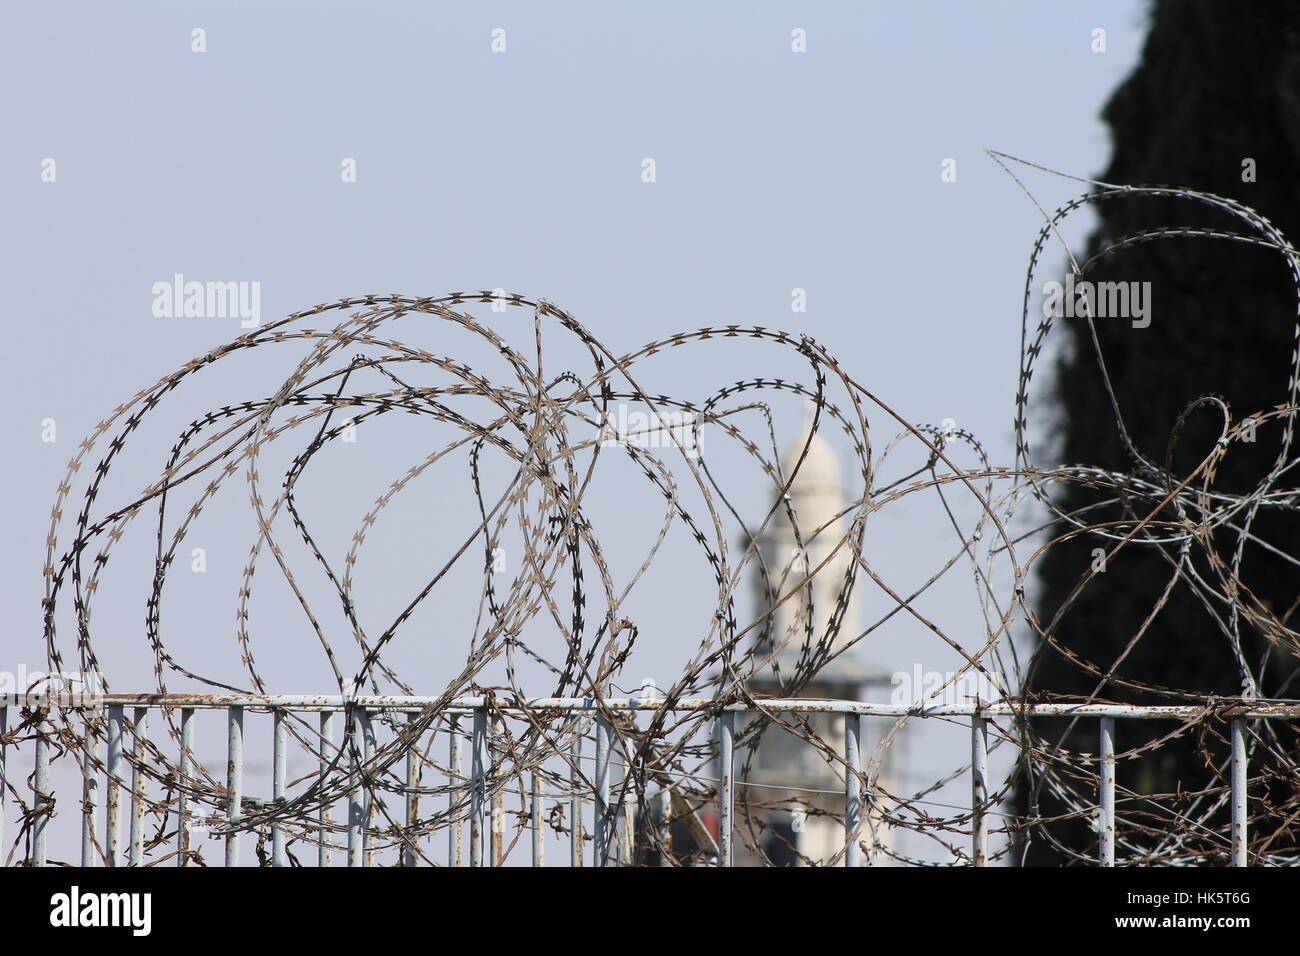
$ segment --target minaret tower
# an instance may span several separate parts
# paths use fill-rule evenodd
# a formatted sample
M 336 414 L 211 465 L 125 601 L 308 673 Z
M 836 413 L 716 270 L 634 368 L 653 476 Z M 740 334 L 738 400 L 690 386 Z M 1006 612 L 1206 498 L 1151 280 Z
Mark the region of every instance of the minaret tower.
M 842 651 L 857 635 L 855 601 L 840 609 L 837 602 L 854 563 L 853 549 L 846 539 L 850 524 L 842 515 L 845 505 L 838 463 L 832 447 L 822 436 L 811 432 L 811 413 L 807 413 L 803 435 L 789 446 L 781 461 L 783 485 L 793 475 L 785 501 L 776 501 L 776 510 L 757 542 L 767 577 L 766 587 L 761 569 L 755 578 L 759 608 L 767 608 L 790 592 L 797 591 L 775 608 L 760 640 L 763 650 L 775 650 L 779 656 L 809 656 L 809 652 L 820 648 L 823 659 L 830 652 Z M 797 587 L 812 571 L 816 571 L 809 586 Z M 832 636 L 832 626 L 838 610 L 839 627 Z
M 812 414 L 806 414 L 802 436 L 790 445 L 781 461 L 783 483 L 793 475 L 783 503 L 778 497 L 776 510 L 754 542 L 762 561 L 754 560 L 756 613 L 772 608 L 768 626 L 759 628 L 754 667 L 745 684 L 758 697 L 825 698 L 858 701 L 870 685 L 890 685 L 889 677 L 864 665 L 850 646 L 859 634 L 853 593 L 846 604 L 839 599 L 857 557 L 848 536 L 851 521 L 842 515 L 846 506 L 835 451 L 821 435 L 811 432 Z M 763 850 L 771 861 L 798 866 L 800 855 L 816 863 L 829 860 L 845 846 L 841 823 L 817 811 L 842 815 L 843 772 L 802 739 L 777 724 L 768 726 L 746 779 L 752 814 L 763 819 L 770 831 Z M 814 731 L 840 754 L 844 754 L 844 719 L 837 714 L 812 717 Z M 870 844 L 875 827 L 863 826 L 863 836 Z M 799 586 L 815 570 L 810 583 Z

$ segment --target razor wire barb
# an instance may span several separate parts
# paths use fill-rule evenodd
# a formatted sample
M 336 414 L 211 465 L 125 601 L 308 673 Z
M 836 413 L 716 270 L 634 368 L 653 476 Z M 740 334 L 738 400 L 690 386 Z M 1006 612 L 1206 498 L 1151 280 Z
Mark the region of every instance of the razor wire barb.
M 341 696 L 430 693 L 390 653 L 426 602 L 478 602 L 472 634 L 437 645 L 439 655 L 465 654 L 459 673 L 407 722 L 378 712 L 389 734 L 370 748 L 347 729 L 336 743 L 300 713 L 282 713 L 291 747 L 311 764 L 276 801 L 244 797 L 238 818 L 215 821 L 213 833 L 255 832 L 259 849 L 273 826 L 287 832 L 291 856 L 311 846 L 340 847 L 349 822 L 331 820 L 328 808 L 364 789 L 371 850 L 403 850 L 434 865 L 429 837 L 467 818 L 474 796 L 429 731 L 469 733 L 452 701 L 468 694 L 487 698 L 493 748 L 481 798 L 526 822 L 535 781 L 552 803 L 543 820 L 556 835 L 573 833 L 566 801 L 592 794 L 593 725 L 602 721 L 625 770 L 610 797 L 613 814 L 669 794 L 667 813 L 708 844 L 700 814 L 715 795 L 713 721 L 731 704 L 758 714 L 735 735 L 742 791 L 764 735 L 791 733 L 846 773 L 845 754 L 810 721 L 771 714 L 749 680 L 772 661 L 772 646 L 798 651 L 781 686 L 793 698 L 841 653 L 864 646 L 891 620 L 902 616 L 963 662 L 939 690 L 977 674 L 1006 689 L 1004 703 L 1034 703 L 1016 692 L 1038 653 L 1060 652 L 1097 677 L 1091 704 L 1122 688 L 1204 706 L 1201 713 L 1114 756 L 1120 766 L 1185 736 L 1202 744 L 1204 786 L 1192 793 L 1148 794 L 1122 788 L 1116 828 L 1143 841 L 1119 842 L 1146 863 L 1204 862 L 1224 853 L 1228 769 L 1220 758 L 1224 712 L 1199 689 L 1135 682 L 1062 642 L 1024 599 L 1036 562 L 1061 541 L 1088 536 L 1108 551 L 1153 548 L 1168 558 L 1169 574 L 1151 615 L 1180 587 L 1204 597 L 1210 627 L 1233 649 L 1244 698 L 1259 699 L 1258 668 L 1241 651 L 1243 630 L 1254 629 L 1297 659 L 1298 639 L 1287 618 L 1254 597 L 1241 569 L 1253 547 L 1286 548 L 1254 539 L 1250 528 L 1262 509 L 1298 510 L 1292 447 L 1300 348 L 1277 405 L 1236 420 L 1220 398 L 1193 398 L 1171 437 L 1171 448 L 1192 409 L 1211 408 L 1223 417 L 1219 441 L 1195 468 L 1181 475 L 1141 454 L 1130 439 L 1098 345 L 1097 358 L 1131 471 L 1037 463 L 1030 447 L 1030 384 L 1054 327 L 1051 315 L 1031 323 L 1036 276 L 1064 219 L 1093 204 L 1155 195 L 1214 207 L 1240 222 L 1240 231 L 1168 228 L 1115 239 L 1098 258 L 1071 265 L 1076 276 L 1134 244 L 1166 240 L 1246 242 L 1278 253 L 1300 296 L 1298 255 L 1266 219 L 1234 200 L 1173 187 L 1125 187 L 1087 181 L 1091 191 L 1045 216 L 1026 274 L 1013 464 L 996 467 L 970 431 L 904 420 L 811 337 L 736 323 L 674 334 L 619 356 L 567 312 L 546 300 L 488 290 L 427 297 L 369 295 L 320 304 L 248 333 L 195 359 L 119 406 L 80 444 L 57 491 L 48 538 L 43 609 L 49 671 L 111 674 L 90 613 L 116 547 L 134 526 L 152 525 L 152 571 L 141 621 L 158 693 L 279 694 L 261 662 L 254 598 L 269 577 L 284 583 L 301 615 L 299 654 L 319 654 Z M 256 529 L 232 608 L 241 679 L 207 674 L 183 639 L 186 611 L 163 608 L 180 546 L 224 489 L 243 483 Z M 472 489 L 477 521 L 396 615 L 376 626 L 355 573 L 371 531 L 405 505 L 425 472 Z M 637 715 L 604 706 L 654 622 L 627 616 L 628 596 L 648 577 L 665 541 L 680 528 L 709 572 L 713 597 L 657 710 Z M 298 492 L 326 450 L 397 413 L 452 431 L 375 498 L 342 548 L 319 537 Z M 938 799 L 940 789 L 971 769 L 962 763 L 913 786 L 882 772 L 907 717 L 881 735 L 860 776 L 870 811 L 863 846 L 898 863 L 921 863 L 878 832 L 910 830 L 958 863 L 968 862 L 972 810 Z M 131 494 L 108 481 L 137 433 L 196 377 L 218 375 L 232 358 L 252 351 L 300 354 L 277 389 L 204 411 L 181 429 L 153 481 Z M 224 816 L 230 794 L 218 771 L 178 764 L 179 715 L 163 710 L 168 745 L 126 721 L 122 748 L 153 830 L 144 843 L 150 864 L 173 858 L 165 843 L 188 816 Z M 774 405 L 808 402 L 811 434 L 839 432 L 852 457 L 852 485 L 839 527 L 807 528 L 788 493 L 805 463 L 812 437 L 793 458 L 778 449 Z M 1094 815 L 1098 755 L 1071 747 L 1069 735 L 1016 716 L 989 721 L 993 748 L 1012 747 L 1033 794 L 1050 793 L 1077 820 Z M 1281 780 L 1291 796 L 1253 804 L 1253 862 L 1298 863 L 1295 741 L 1259 720 L 1249 736 L 1253 788 L 1274 795 Z M 870 518 L 918 497 L 947 520 L 953 545 L 923 584 L 899 589 L 863 546 Z M 656 355 L 734 347 L 742 339 L 797 358 L 805 377 L 761 375 L 716 383 L 690 400 L 654 392 Z M 616 573 L 583 502 L 613 459 L 622 463 L 620 491 L 661 516 L 653 541 L 629 576 Z M 25 711 L 4 738 L 11 744 L 43 734 L 91 775 L 104 775 L 105 716 L 81 708 Z M 1252 429 L 1277 429 L 1278 458 L 1254 491 L 1236 495 L 1215 487 L 1216 472 Z M 735 836 L 756 858 L 767 859 L 773 808 L 800 809 L 801 797 L 750 787 L 739 801 Z M 921 597 L 959 567 L 970 573 L 978 599 L 961 633 L 949 633 L 918 606 Z M 817 566 L 769 566 L 755 540 L 785 521 L 799 537 L 837 536 Z M 811 599 L 813 578 L 834 573 L 834 605 L 824 634 L 803 614 L 803 633 L 771 634 L 780 606 Z M 714 455 L 739 453 L 775 503 L 757 522 L 745 520 Z M 610 414 L 621 402 L 645 410 L 648 429 L 672 436 L 662 448 L 609 434 Z M 1011 779 L 989 789 L 994 834 L 1032 831 L 1043 818 L 1006 809 Z M 884 598 L 889 608 L 837 643 L 855 587 Z M 523 550 L 506 584 L 493 573 L 494 550 L 509 527 Z M 438 338 L 449 327 L 473 345 L 440 355 L 392 336 Z M 482 568 L 480 594 L 438 590 L 460 563 Z M 1055 490 L 1079 483 L 1096 491 L 1096 506 L 1063 511 Z M 638 824 L 637 840 L 670 862 L 663 821 Z M 523 704 L 537 696 L 590 698 L 586 715 Z M 542 361 L 557 334 L 584 365 L 556 371 Z M 35 817 L 53 806 L 27 811 L 8 859 L 21 858 Z M 263 463 L 289 445 L 277 484 L 263 476 Z M 749 613 L 738 593 L 758 578 L 764 599 Z M 548 686 L 522 685 L 519 669 L 547 675 Z M 875 453 L 868 419 L 892 437 Z M 500 488 L 484 473 L 489 460 L 509 477 Z M 711 705 L 683 713 L 675 704 L 700 697 Z M 525 831 L 518 825 L 499 851 L 506 856 Z M 1007 839 L 990 857 L 1009 860 L 1015 843 Z M 474 313 L 499 313 L 498 332 Z M 401 763 L 415 753 L 414 784 Z M 494 661 L 504 679 L 485 682 Z M 1097 577 L 1081 575 L 1076 596 Z

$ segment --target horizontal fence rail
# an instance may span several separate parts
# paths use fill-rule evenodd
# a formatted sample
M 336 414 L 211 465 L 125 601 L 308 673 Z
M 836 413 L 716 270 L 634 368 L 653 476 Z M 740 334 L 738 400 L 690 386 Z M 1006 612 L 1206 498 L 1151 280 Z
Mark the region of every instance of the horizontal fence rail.
M 780 720 L 832 719 L 841 733 L 839 810 L 835 817 L 844 830 L 832 865 L 867 866 L 873 851 L 874 814 L 885 800 L 864 768 L 868 721 L 918 718 L 966 721 L 970 729 L 969 866 L 989 863 L 989 819 L 999 815 L 989 778 L 989 737 L 1012 740 L 997 724 L 998 719 L 1068 718 L 1095 722 L 1097 864 L 1116 866 L 1116 721 L 1221 719 L 1229 730 L 1230 863 L 1248 866 L 1248 742 L 1251 722 L 1300 720 L 1298 704 L 1233 698 L 1174 706 L 1001 702 L 989 704 L 903 705 L 830 700 L 766 699 L 757 707 L 708 699 L 427 697 L 298 695 L 104 695 L 90 702 L 43 695 L 0 696 L 0 841 L 7 865 L 49 866 L 49 825 L 59 805 L 51 779 L 52 752 L 73 753 L 81 781 L 80 865 L 187 865 L 195 861 L 196 831 L 220 840 L 227 867 L 253 862 L 240 837 L 255 836 L 257 862 L 274 867 L 292 866 L 290 845 L 312 845 L 316 865 L 331 866 L 339 853 L 349 866 L 373 866 L 377 852 L 390 851 L 398 865 L 496 866 L 520 860 L 524 847 L 531 866 L 546 865 L 546 831 L 567 843 L 569 866 L 636 865 L 652 849 L 662 865 L 683 865 L 670 850 L 673 824 L 685 824 L 696 852 L 684 865 L 737 866 L 736 836 L 747 787 L 765 788 L 742 775 L 742 750 Z M 614 720 L 642 714 L 708 714 L 710 738 L 697 747 L 701 769 L 691 772 L 652 767 L 656 785 L 633 788 L 645 758 L 624 745 Z M 551 713 L 577 723 L 510 785 L 500 766 L 521 728 Z M 208 772 L 195 757 L 197 714 L 212 711 L 225 714 L 224 771 L 206 791 L 198 783 Z M 269 715 L 270 798 L 249 796 L 250 717 Z M 308 772 L 290 769 L 290 741 L 297 739 L 319 756 Z M 163 727 L 176 745 L 174 767 L 160 758 Z M 18 836 L 6 834 L 5 808 L 20 806 Z M 31 749 L 30 776 L 15 764 L 18 749 Z M 421 807 L 433 797 L 446 805 L 426 818 Z M 80 722 L 86 733 L 70 742 L 66 735 Z M 522 809 L 506 813 L 506 794 Z M 346 807 L 339 823 L 335 803 Z

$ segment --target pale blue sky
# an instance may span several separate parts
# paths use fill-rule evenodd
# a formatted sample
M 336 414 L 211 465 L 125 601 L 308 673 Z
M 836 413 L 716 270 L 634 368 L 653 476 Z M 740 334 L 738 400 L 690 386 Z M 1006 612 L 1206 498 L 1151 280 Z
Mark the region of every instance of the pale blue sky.
M 48 510 L 72 449 L 104 413 L 172 369 L 240 333 L 237 319 L 158 319 L 151 313 L 151 284 L 172 277 L 260 281 L 263 321 L 319 302 L 376 291 L 420 295 L 498 287 L 546 298 L 569 310 L 619 354 L 672 332 L 731 322 L 811 333 L 858 379 L 913 422 L 953 420 L 980 436 L 997 464 L 1009 464 L 1022 282 L 1039 214 L 982 150 L 989 147 L 1083 176 L 1103 170 L 1109 148 L 1098 110 L 1134 63 L 1145 29 L 1141 2 L 998 2 L 651 4 L 423 3 L 5 4 L 0 42 L 0 204 L 7 224 L 0 245 L 10 308 L 4 439 L 12 453 L 0 604 L 7 620 L 0 669 L 43 664 L 39 604 Z M 924 518 L 882 516 L 870 535 L 875 560 L 909 582 L 924 577 L 949 550 Z M 131 674 L 142 660 L 143 591 L 100 595 L 97 644 Z M 636 660 L 628 682 L 673 673 L 695 644 L 691 609 L 664 601 L 659 632 Z M 956 658 L 902 629 L 884 633 L 865 655 L 883 670 L 952 669 Z M 248 537 L 210 529 L 208 586 L 228 588 L 206 605 L 226 615 Z M 695 398 L 736 377 L 715 362 L 682 360 L 656 385 Z M 978 609 L 960 587 L 936 592 L 934 613 L 956 632 Z M 915 737 L 910 772 L 922 776 L 949 763 L 947 745 Z M 248 380 L 199 386 L 199 405 L 250 397 Z M 369 503 L 373 489 L 342 475 L 326 496 Z M 1030 178 L 1048 209 L 1073 195 L 1068 183 Z M 174 642 L 212 625 L 171 610 Z M 423 551 L 394 538 L 395 562 L 418 565 Z M 267 358 L 252 366 L 268 380 L 287 370 Z M 807 53 L 790 52 L 791 29 L 807 30 Z M 807 313 L 791 313 L 792 288 L 807 289 Z M 940 163 L 956 158 L 958 182 L 940 182 Z M 57 420 L 58 441 L 41 443 L 42 419 Z M 492 29 L 506 29 L 507 52 L 490 52 Z M 358 182 L 340 182 L 343 159 L 356 159 Z M 206 30 L 207 53 L 190 52 L 193 28 Z M 766 504 L 758 487 L 741 503 L 750 515 Z M 643 158 L 657 161 L 657 183 L 640 181 Z M 41 162 L 57 162 L 57 182 L 41 182 Z M 1095 27 L 1106 29 L 1107 52 L 1091 51 Z M 435 337 L 420 343 L 437 352 L 452 347 Z M 897 431 L 881 422 L 880 446 Z

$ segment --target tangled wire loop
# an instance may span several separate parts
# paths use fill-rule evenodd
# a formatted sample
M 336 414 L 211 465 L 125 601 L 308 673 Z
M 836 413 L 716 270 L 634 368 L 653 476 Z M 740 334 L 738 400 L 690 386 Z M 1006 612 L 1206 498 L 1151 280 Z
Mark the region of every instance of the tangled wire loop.
M 366 791 L 372 849 L 400 849 L 432 864 L 428 836 L 466 818 L 471 802 L 462 767 L 433 741 L 437 732 L 470 733 L 455 698 L 481 695 L 494 726 L 484 792 L 526 821 L 534 785 L 554 802 L 544 819 L 555 832 L 572 833 L 566 802 L 592 793 L 592 728 L 602 720 L 624 769 L 610 803 L 666 809 L 636 825 L 639 847 L 666 852 L 667 823 L 685 820 L 701 853 L 709 848 L 705 809 L 714 795 L 712 722 L 729 703 L 752 709 L 736 740 L 744 783 L 766 734 L 791 734 L 845 771 L 843 748 L 825 722 L 773 718 L 754 680 L 779 665 L 779 694 L 797 698 L 825 668 L 901 619 L 959 663 L 939 693 L 976 674 L 1013 703 L 1038 652 L 1071 653 L 1098 677 L 1093 702 L 1124 686 L 1116 661 L 1085 660 L 1024 602 L 1032 566 L 1059 542 L 1086 535 L 1107 549 L 1158 548 L 1171 568 L 1152 613 L 1178 587 L 1203 595 L 1217 631 L 1234 650 L 1244 695 L 1258 697 L 1259 667 L 1241 652 L 1243 630 L 1254 629 L 1295 655 L 1298 643 L 1283 614 L 1255 599 L 1241 572 L 1255 542 L 1250 527 L 1262 509 L 1296 509 L 1291 441 L 1297 402 L 1295 372 L 1279 405 L 1234 422 L 1221 401 L 1198 398 L 1223 413 L 1221 438 L 1195 469 L 1179 475 L 1133 448 L 1117 404 L 1114 419 L 1135 462 L 1130 474 L 1083 465 L 1040 467 L 1029 456 L 1029 382 L 1053 323 L 1046 317 L 1030 335 L 1031 293 L 1040 258 L 1062 219 L 1087 204 L 1143 194 L 1174 195 L 1221 208 L 1248 225 L 1250 234 L 1215 234 L 1280 252 L 1300 290 L 1296 254 L 1264 219 L 1232 201 L 1182 190 L 1102 188 L 1058 210 L 1039 234 L 1026 283 L 1014 467 L 992 467 L 976 437 L 958 427 L 910 424 L 854 379 L 812 338 L 735 324 L 672 335 L 618 357 L 570 315 L 546 301 L 488 291 L 427 298 L 370 295 L 322 305 L 253 331 L 192 361 L 115 409 L 80 446 L 57 493 L 48 542 L 44 612 L 50 671 L 104 674 L 123 646 L 97 647 L 91 611 L 113 551 L 137 518 L 154 524 L 152 565 L 143 621 L 157 692 L 271 694 L 302 690 L 270 677 L 267 630 L 255 630 L 253 596 L 279 580 L 296 615 L 273 618 L 276 647 L 329 670 L 338 695 L 427 695 L 429 702 L 410 715 L 376 710 L 378 730 L 332 742 L 304 712 L 283 713 L 291 746 L 309 765 L 277 800 L 244 799 L 241 820 L 214 822 L 214 833 L 287 831 L 292 847 L 340 845 L 347 827 L 329 814 L 336 801 Z M 238 675 L 223 672 L 177 633 L 197 625 L 191 607 L 162 616 L 181 546 L 223 489 L 243 479 L 256 526 L 234 603 Z M 1123 793 L 1119 826 L 1151 837 L 1139 849 L 1147 862 L 1203 859 L 1225 843 L 1226 776 L 1213 704 L 1198 689 L 1141 685 L 1138 690 L 1206 704 L 1204 713 L 1116 755 L 1122 766 L 1188 734 L 1204 739 L 1208 782 L 1192 795 Z M 417 461 L 379 494 L 343 545 L 318 532 L 297 492 L 312 464 L 399 411 L 451 435 Z M 466 532 L 420 570 L 422 585 L 379 623 L 356 576 L 361 549 L 420 477 L 435 466 L 463 467 L 459 481 L 444 467 L 435 494 L 468 489 L 476 510 Z M 971 810 L 937 793 L 970 768 L 965 761 L 916 784 L 890 774 L 886 758 L 907 717 L 876 739 L 862 779 L 872 810 L 865 845 L 882 858 L 967 860 Z M 191 380 L 242 353 L 292 349 L 307 353 L 266 396 L 212 408 L 183 426 L 155 480 L 133 494 L 108 481 L 138 430 Z M 663 596 L 630 610 L 663 545 L 678 576 L 708 567 L 707 601 L 672 609 L 694 620 L 680 670 L 656 689 L 666 706 L 640 715 L 608 707 L 642 631 L 662 633 L 646 616 Z M 123 748 L 154 829 L 145 848 L 153 863 L 165 859 L 183 798 L 189 816 L 224 815 L 229 794 L 219 771 L 181 766 L 179 713 L 163 709 L 169 745 L 128 723 Z M 995 742 L 1018 752 L 1018 772 L 988 797 L 997 807 L 1018 780 L 1057 799 L 1064 817 L 1088 818 L 1096 803 L 1096 755 L 1021 715 L 993 722 Z M 927 580 L 902 586 L 863 547 L 867 518 L 919 495 L 947 524 L 953 543 Z M 692 402 L 648 390 L 658 359 L 713 348 L 733 366 L 744 339 L 776 350 L 776 360 L 806 368 L 804 381 L 762 376 L 735 381 Z M 800 520 L 794 488 L 818 435 L 842 432 L 852 465 L 842 513 L 818 528 Z M 601 540 L 588 501 L 600 486 L 601 465 L 615 472 L 618 495 L 661 517 L 647 549 L 620 574 L 625 541 Z M 37 733 L 36 718 L 55 721 L 49 739 L 94 775 L 103 774 L 104 714 L 57 707 L 12 730 L 13 742 Z M 741 797 L 736 836 L 759 861 L 771 860 L 775 810 L 836 814 L 797 795 L 753 791 Z M 1279 433 L 1277 462 L 1255 490 L 1236 495 L 1215 488 L 1216 471 L 1250 429 Z M 1289 799 L 1261 803 L 1257 859 L 1294 862 L 1295 788 Z M 1262 720 L 1251 736 L 1253 784 L 1296 776 L 1291 738 Z M 921 599 L 959 567 L 969 568 L 976 602 L 951 634 Z M 770 398 L 808 403 L 806 435 L 791 454 L 780 452 Z M 474 368 L 467 347 L 442 356 L 391 337 L 399 322 L 414 335 L 465 335 L 489 356 Z M 463 637 L 399 662 L 402 646 L 427 647 L 428 621 L 455 617 L 446 607 L 470 608 Z M 775 560 L 760 543 L 774 528 L 789 527 L 815 561 Z M 1061 485 L 1092 487 L 1106 508 L 1069 512 L 1056 503 Z M 430 654 L 457 673 L 435 693 L 409 670 Z M 772 503 L 757 523 L 742 520 L 736 490 L 761 488 Z M 588 697 L 594 708 L 582 713 L 526 705 L 529 697 Z M 470 312 L 494 312 L 514 335 L 532 323 L 526 346 L 516 347 Z M 876 455 L 869 440 L 868 410 L 898 434 Z M 1003 835 L 1040 824 L 1033 808 L 1001 815 Z M 872 595 L 873 619 L 853 624 L 854 591 Z M 1169 229 L 1115 240 L 1108 256 L 1132 243 L 1188 233 Z M 618 431 L 629 407 L 641 413 L 642 439 Z M 1178 824 L 1153 825 L 1151 809 L 1176 803 Z M 289 445 L 275 489 L 261 470 Z M 1035 651 L 1022 661 L 1012 626 L 1035 638 Z M 898 832 L 917 834 L 930 848 L 904 851 Z M 545 368 L 558 349 L 566 371 Z M 1127 517 L 1094 520 L 1109 507 Z

